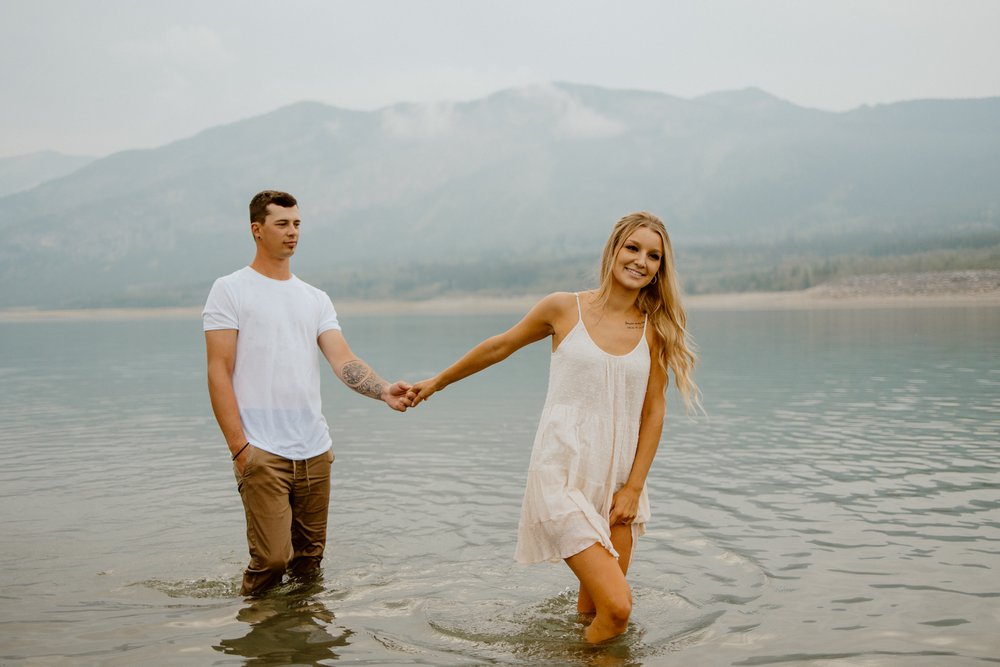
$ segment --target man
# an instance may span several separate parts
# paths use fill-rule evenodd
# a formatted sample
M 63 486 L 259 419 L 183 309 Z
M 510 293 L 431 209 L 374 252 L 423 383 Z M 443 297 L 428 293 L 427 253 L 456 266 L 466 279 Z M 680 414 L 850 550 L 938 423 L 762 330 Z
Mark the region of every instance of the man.
M 387 383 L 351 351 L 342 333 L 329 295 L 292 275 L 289 263 L 299 241 L 300 215 L 296 199 L 288 193 L 264 190 L 250 201 L 250 227 L 257 250 L 252 264 L 214 282 L 202 316 L 207 348 L 208 384 L 213 411 L 228 445 L 245 511 L 250 561 L 244 573 L 241 595 L 255 595 L 280 582 L 286 571 L 294 576 L 317 574 L 325 547 L 332 459 L 331 440 L 321 408 L 318 347 L 339 379 L 356 392 L 385 402 L 390 408 L 403 412 L 411 403 L 406 382 Z

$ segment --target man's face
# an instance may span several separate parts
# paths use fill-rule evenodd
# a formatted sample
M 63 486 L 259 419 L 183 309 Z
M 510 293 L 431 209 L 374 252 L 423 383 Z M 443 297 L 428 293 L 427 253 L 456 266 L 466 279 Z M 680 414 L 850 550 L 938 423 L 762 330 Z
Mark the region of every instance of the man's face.
M 273 204 L 269 204 L 266 209 L 267 213 L 263 223 L 253 223 L 253 232 L 261 250 L 274 259 L 287 259 L 293 255 L 298 242 L 300 221 L 300 214 L 297 206 L 287 208 Z

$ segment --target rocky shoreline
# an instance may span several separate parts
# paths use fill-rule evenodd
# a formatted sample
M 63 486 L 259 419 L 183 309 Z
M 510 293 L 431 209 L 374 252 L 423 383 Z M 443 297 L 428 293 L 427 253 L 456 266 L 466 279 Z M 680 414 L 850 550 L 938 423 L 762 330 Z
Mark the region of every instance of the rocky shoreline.
M 960 295 L 994 294 L 1000 293 L 1000 270 L 963 270 L 957 271 L 917 272 L 912 273 L 861 275 L 835 280 L 804 291 L 814 296 L 835 298 L 870 297 Z

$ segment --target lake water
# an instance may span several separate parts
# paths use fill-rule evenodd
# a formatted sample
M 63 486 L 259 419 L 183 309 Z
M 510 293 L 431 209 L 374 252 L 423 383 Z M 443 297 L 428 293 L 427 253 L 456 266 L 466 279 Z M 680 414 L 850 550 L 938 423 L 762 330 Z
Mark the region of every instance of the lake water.
M 1000 308 L 939 309 L 750 311 L 694 311 L 690 321 L 704 358 L 698 374 L 709 417 L 685 418 L 671 389 L 663 441 L 649 480 L 653 517 L 630 572 L 636 603 L 629 632 L 607 647 L 582 644 L 572 575 L 562 563 L 520 567 L 511 558 L 530 445 L 545 393 L 549 352 L 544 342 L 438 395 L 426 406 L 402 416 L 344 389 L 328 372 L 323 393 L 336 451 L 328 549 L 322 582 L 285 586 L 254 602 L 236 594 L 246 558 L 242 512 L 228 456 L 210 411 L 205 385 L 203 340 L 198 319 L 0 323 L 0 665 L 485 665 L 979 665 L 1000 660 Z M 356 351 L 389 378 L 423 379 L 477 341 L 512 324 L 516 316 L 344 316 L 345 332 Z

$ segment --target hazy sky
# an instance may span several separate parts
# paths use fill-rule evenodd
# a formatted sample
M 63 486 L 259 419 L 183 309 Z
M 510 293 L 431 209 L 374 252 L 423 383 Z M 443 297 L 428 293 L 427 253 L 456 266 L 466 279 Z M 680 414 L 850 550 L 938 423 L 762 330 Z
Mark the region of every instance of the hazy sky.
M 618 0 L 383 0 L 266 2 L 245 0 L 0 0 L 0 90 L 0 157 L 48 149 L 66 153 L 101 155 L 128 148 L 157 146 L 211 127 L 308 99 L 356 109 L 373 109 L 401 101 L 463 101 L 505 88 L 551 80 L 665 92 L 687 98 L 715 91 L 756 86 L 799 105 L 838 111 L 859 106 L 920 98 L 1000 96 L 1000 0 Z

